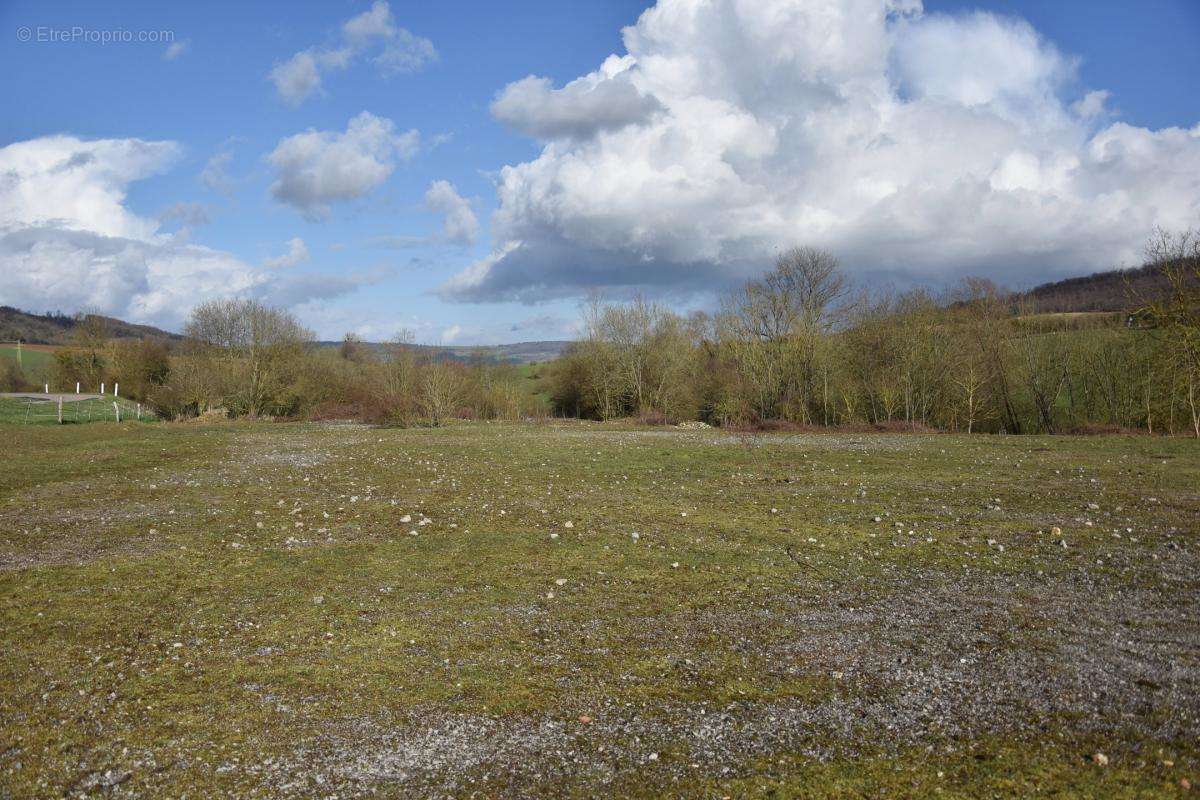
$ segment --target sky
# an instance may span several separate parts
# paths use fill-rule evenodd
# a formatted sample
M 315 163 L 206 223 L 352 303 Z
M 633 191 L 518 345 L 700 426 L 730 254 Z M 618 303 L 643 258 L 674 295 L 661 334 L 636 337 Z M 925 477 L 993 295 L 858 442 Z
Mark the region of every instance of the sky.
M 948 285 L 966 275 L 984 275 L 1012 288 L 1135 263 L 1152 228 L 1200 226 L 1200 3 L 1002 0 L 703 0 L 530 2 L 371 2 L 49 3 L 2 0 L 0 21 L 0 303 L 38 312 L 93 310 L 178 331 L 199 301 L 240 295 L 290 309 L 322 338 L 390 339 L 404 329 L 426 343 L 483 344 L 572 337 L 578 332 L 580 301 L 595 291 L 617 300 L 639 292 L 682 310 L 712 307 L 727 288 L 764 272 L 781 248 L 806 244 L 831 249 L 851 276 L 868 286 Z

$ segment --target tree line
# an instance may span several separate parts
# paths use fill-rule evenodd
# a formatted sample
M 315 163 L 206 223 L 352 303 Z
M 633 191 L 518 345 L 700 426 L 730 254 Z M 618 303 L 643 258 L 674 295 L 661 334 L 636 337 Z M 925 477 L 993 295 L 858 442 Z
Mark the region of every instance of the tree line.
M 49 370 L 37 375 L 21 371 L 13 360 L 3 362 L 0 386 L 7 390 L 40 390 L 44 381 L 55 391 L 73 391 L 77 381 L 85 392 L 96 392 L 101 383 L 121 386 L 121 395 L 148 403 L 164 419 L 181 419 L 209 414 L 233 417 L 298 419 L 313 418 L 350 418 L 374 423 L 439 425 L 452 418 L 516 420 L 545 413 L 546 403 L 528 388 L 531 382 L 517 365 L 491 363 L 484 360 L 451 361 L 414 347 L 412 335 L 403 333 L 384 345 L 368 345 L 349 333 L 337 348 L 313 344 L 314 336 L 287 311 L 249 299 L 227 299 L 200 304 L 190 314 L 181 343 L 152 338 L 113 338 L 106 317 L 81 314 L 66 345 L 56 350 Z
M 75 322 L 68 345 L 56 351 L 48 375 L 28 376 L 7 359 L 0 371 L 0 388 L 28 389 L 47 381 L 60 391 L 120 382 L 122 395 L 148 403 L 167 419 L 212 413 L 262 418 L 350 418 L 390 424 L 441 424 L 450 418 L 518 419 L 548 415 L 604 420 L 635 416 L 646 423 L 693 420 L 733 427 L 850 426 L 978 432 L 1043 433 L 1127 429 L 1200 435 L 1200 235 L 1158 233 L 1148 246 L 1148 269 L 1156 274 L 1152 296 L 1138 294 L 1144 280 L 1128 284 L 1127 312 L 1111 314 L 1041 314 L 1027 295 L 1013 295 L 985 279 L 967 278 L 945 293 L 855 290 L 830 252 L 801 246 L 781 253 L 770 272 L 729 292 L 715 312 L 682 315 L 642 297 L 617 304 L 593 297 L 584 308 L 584 333 L 558 360 L 530 369 L 484 361 L 453 362 L 414 347 L 407 333 L 384 345 L 369 345 L 348 334 L 338 347 L 323 347 L 289 312 L 247 299 L 216 300 L 194 308 L 180 343 L 151 338 L 113 339 L 105 317 L 84 314 Z
M 1039 314 L 1029 298 L 1003 291 L 989 280 L 969 277 L 941 296 L 924 289 L 876 292 L 853 291 L 832 253 L 812 248 L 794 248 L 781 254 L 770 272 L 728 294 L 717 313 L 682 316 L 640 297 L 628 303 L 590 302 L 585 317 L 585 335 L 552 367 L 550 396 L 556 413 L 596 419 L 635 416 L 648 420 L 702 420 L 711 424 L 754 427 L 860 425 L 888 428 L 925 428 L 969 432 L 1048 433 L 1119 429 L 1200 435 L 1200 239 L 1194 231 L 1178 235 L 1158 232 L 1148 248 L 1148 262 L 1167 289 L 1147 298 L 1129 286 L 1129 314 Z

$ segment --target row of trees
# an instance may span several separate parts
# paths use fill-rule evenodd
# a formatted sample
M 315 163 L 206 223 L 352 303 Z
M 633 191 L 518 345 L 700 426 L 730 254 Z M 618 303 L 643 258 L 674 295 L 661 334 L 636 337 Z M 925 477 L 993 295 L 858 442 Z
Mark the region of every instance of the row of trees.
M 73 329 L 71 344 L 56 352 L 50 382 L 61 388 L 120 382 L 123 395 L 149 402 L 167 417 L 197 415 L 216 408 L 236 417 L 350 416 L 371 421 L 440 424 L 450 417 L 514 419 L 547 413 L 585 418 L 697 419 L 720 425 L 803 424 L 929 427 L 954 431 L 1059 432 L 1098 426 L 1200 434 L 1200 235 L 1158 233 L 1148 247 L 1148 260 L 1168 289 L 1147 297 L 1130 296 L 1130 314 L 1086 315 L 1038 314 L 987 280 L 969 278 L 942 296 L 923 289 L 869 294 L 852 290 L 831 253 L 807 247 L 783 252 L 769 273 L 729 294 L 716 312 L 682 316 L 641 297 L 627 303 L 588 302 L 584 337 L 547 368 L 546 400 L 530 390 L 530 381 L 516 366 L 438 360 L 403 336 L 381 347 L 347 336 L 338 348 L 313 346 L 313 335 L 285 311 L 244 299 L 207 302 L 193 310 L 182 343 L 112 338 L 102 317 L 84 317 Z M 5 373 L 0 381 L 19 384 L 21 377 Z
M 102 383 L 121 385 L 121 395 L 146 402 L 167 418 L 181 418 L 217 411 L 231 416 L 295 418 L 313 416 L 335 416 L 406 425 L 421 422 L 438 425 L 453 417 L 512 420 L 543 413 L 546 405 L 527 388 L 530 381 L 513 365 L 440 360 L 412 344 L 412 337 L 405 333 L 383 347 L 367 345 L 349 334 L 337 349 L 312 345 L 314 335 L 286 311 L 245 299 L 211 301 L 195 308 L 187 324 L 183 341 L 172 344 L 156 339 L 114 339 L 102 316 L 81 315 L 67 345 L 57 350 L 49 375 L 24 375 L 12 370 L 0 377 L 15 390 L 39 388 L 43 379 L 59 389 L 71 390 L 77 382 L 92 392 Z
M 590 303 L 585 335 L 553 368 L 551 394 L 556 413 L 603 419 L 631 415 L 750 425 L 779 420 L 808 425 L 859 424 L 921 426 L 960 431 L 1059 432 L 1091 427 L 1142 428 L 1154 432 L 1200 431 L 1200 239 L 1191 234 L 1158 234 L 1149 249 L 1149 260 L 1167 277 L 1171 290 L 1148 298 L 1129 298 L 1135 314 L 1081 318 L 1068 315 L 1038 315 L 987 280 L 967 279 L 944 297 L 919 289 L 903 293 L 852 294 L 832 254 L 806 247 L 783 252 L 771 272 L 731 293 L 717 313 L 682 317 L 642 298 L 623 304 Z

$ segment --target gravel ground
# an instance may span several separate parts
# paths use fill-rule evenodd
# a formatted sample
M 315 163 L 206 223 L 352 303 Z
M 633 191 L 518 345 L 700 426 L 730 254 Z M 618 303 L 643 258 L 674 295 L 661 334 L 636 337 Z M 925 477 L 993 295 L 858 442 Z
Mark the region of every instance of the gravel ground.
M 951 796 L 1167 796 L 1185 793 L 1200 764 L 1200 454 L 1192 441 L 863 435 L 731 436 L 718 430 L 625 430 L 596 426 L 467 426 L 450 430 L 377 430 L 358 425 L 239 425 L 19 431 L 10 436 L 28 471 L 0 482 L 0 797 L 464 797 L 927 796 L 944 787 Z

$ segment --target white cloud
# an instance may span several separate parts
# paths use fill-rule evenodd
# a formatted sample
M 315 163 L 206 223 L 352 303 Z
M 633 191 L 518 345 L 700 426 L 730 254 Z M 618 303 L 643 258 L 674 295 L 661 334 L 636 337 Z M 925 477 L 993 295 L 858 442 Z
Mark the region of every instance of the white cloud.
M 263 265 L 270 269 L 279 269 L 288 268 L 309 260 L 310 254 L 305 242 L 299 237 L 294 237 L 287 242 L 287 252 L 279 256 L 267 259 Z
M 339 41 L 331 46 L 306 49 L 275 65 L 268 75 L 282 99 L 296 107 L 322 89 L 322 71 L 347 68 L 360 55 L 375 51 L 374 61 L 382 74 L 389 75 L 414 72 L 439 58 L 431 41 L 415 35 L 406 29 L 396 26 L 387 2 L 377 0 L 369 10 L 354 17 L 343 24 Z
M 400 28 L 378 56 L 373 61 L 385 75 L 406 74 L 415 72 L 438 59 L 438 54 L 430 40 L 413 34 L 406 29 Z
M 162 58 L 168 61 L 174 60 L 185 53 L 190 47 L 190 40 L 182 40 L 170 43 L 164 51 Z
M 348 42 L 356 46 L 365 46 L 377 39 L 386 39 L 392 37 L 395 33 L 395 27 L 388 3 L 379 0 L 372 5 L 371 9 L 356 16 L 347 21 L 342 27 L 343 35 Z
M 178 329 L 191 306 L 206 299 L 243 294 L 286 305 L 342 294 L 379 276 L 282 276 L 251 267 L 233 255 L 162 233 L 157 220 L 140 217 L 125 207 L 127 185 L 166 169 L 180 151 L 174 143 L 131 139 L 86 141 L 67 136 L 52 136 L 0 147 L 0 275 L 0 303 L 22 308 L 72 311 L 90 307 L 127 319 Z M 185 203 L 172 208 L 187 214 L 196 210 Z
M 1107 107 L 1111 94 L 1106 90 L 1095 90 L 1088 92 L 1080 99 L 1071 105 L 1072 111 L 1082 119 L 1089 120 L 1101 117 L 1109 113 Z
M 232 154 L 226 150 L 222 150 L 210 157 L 199 176 L 200 182 L 209 189 L 228 195 L 232 193 L 233 187 L 233 181 L 228 172 L 229 165 L 232 161 Z
M 612 56 L 605 63 L 602 69 L 556 90 L 549 79 L 530 76 L 510 84 L 497 97 L 491 107 L 492 114 L 500 121 L 528 135 L 543 139 L 566 138 L 585 138 L 599 131 L 618 129 L 627 125 L 645 121 L 661 107 L 653 96 L 641 94 L 625 73 L 634 63 L 630 57 L 622 59 Z
M 318 220 L 328 216 L 330 202 L 360 197 L 383 182 L 393 172 L 397 159 L 407 160 L 416 153 L 420 140 L 417 130 L 396 133 L 393 121 L 364 112 L 350 120 L 344 133 L 310 130 L 281 140 L 267 160 L 277 169 L 277 177 L 271 188 L 272 195 L 279 201 L 295 207 L 309 219 Z
M 833 248 L 852 271 L 901 280 L 945 280 L 970 271 L 1018 282 L 1134 262 L 1151 227 L 1192 225 L 1200 214 L 1200 127 L 1154 131 L 1118 123 L 1097 129 L 1107 96 L 1077 90 L 1076 64 L 1022 21 L 979 12 L 958 16 L 924 14 L 918 0 L 662 0 L 622 33 L 627 53 L 555 91 L 546 79 L 526 78 L 502 90 L 492 108 L 497 118 L 545 141 L 540 157 L 501 170 L 493 226 L 497 247 L 443 286 L 443 295 L 461 300 L 539 299 L 580 294 L 591 286 L 680 292 L 711 290 L 761 270 L 780 247 L 801 243 Z
M 197 226 L 211 223 L 207 208 L 203 204 L 195 202 L 177 202 L 159 213 L 158 218 L 159 222 L 177 222 L 185 226 Z
M 124 207 L 126 186 L 132 181 L 165 171 L 179 157 L 180 149 L 174 142 L 151 142 L 135 139 L 83 141 L 67 136 L 54 136 L 11 144 L 0 150 L 0 224 L 3 228 L 49 226 L 83 229 L 109 236 L 145 238 L 158 227 L 154 221 L 139 218 Z
M 283 62 L 276 64 L 269 74 L 269 78 L 275 85 L 277 91 L 284 100 L 293 105 L 298 105 L 321 87 L 321 79 L 316 56 L 308 51 L 302 51 Z
M 425 195 L 425 203 L 430 210 L 444 215 L 443 230 L 445 241 L 457 244 L 470 245 L 474 243 L 478 234 L 479 224 L 468 200 L 460 196 L 452 184 L 444 179 L 432 183 Z
M 462 326 L 455 324 L 443 329 L 440 336 L 440 339 L 443 344 L 450 344 L 460 337 L 463 332 Z

